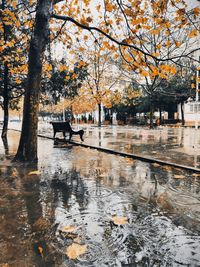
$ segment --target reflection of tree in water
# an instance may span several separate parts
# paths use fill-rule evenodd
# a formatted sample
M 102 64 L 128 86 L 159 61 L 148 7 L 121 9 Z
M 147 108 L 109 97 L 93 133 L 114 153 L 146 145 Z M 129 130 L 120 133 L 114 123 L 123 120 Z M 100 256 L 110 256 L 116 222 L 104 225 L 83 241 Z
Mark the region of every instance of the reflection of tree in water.
M 23 223 L 27 226 L 24 229 L 24 237 L 26 241 L 25 244 L 28 250 L 30 264 L 26 264 L 33 266 L 46 266 L 51 267 L 55 266 L 54 258 L 56 258 L 56 253 L 55 249 L 51 245 L 51 241 L 55 235 L 54 218 L 55 211 L 52 202 L 46 202 L 50 199 L 45 199 L 46 192 L 44 191 L 40 181 L 41 178 L 39 174 L 31 175 L 29 173 L 34 170 L 37 170 L 37 164 L 31 164 L 29 165 L 16 167 L 17 171 L 17 175 L 21 183 L 21 188 L 22 198 L 24 205 L 22 214 L 25 216 Z M 50 212 L 46 212 L 45 206 L 50 205 Z M 15 242 L 18 243 L 18 241 Z M 51 255 L 51 257 L 48 256 Z
M 81 207 L 85 206 L 85 190 L 83 182 L 80 176 L 80 173 L 78 172 L 74 169 L 73 169 L 68 172 L 60 173 L 59 172 L 59 176 L 56 172 L 53 176 L 51 182 L 51 189 L 53 190 L 54 198 L 54 203 L 59 201 L 61 200 L 64 204 L 68 204 L 70 198 L 72 194 L 76 197 L 78 203 Z

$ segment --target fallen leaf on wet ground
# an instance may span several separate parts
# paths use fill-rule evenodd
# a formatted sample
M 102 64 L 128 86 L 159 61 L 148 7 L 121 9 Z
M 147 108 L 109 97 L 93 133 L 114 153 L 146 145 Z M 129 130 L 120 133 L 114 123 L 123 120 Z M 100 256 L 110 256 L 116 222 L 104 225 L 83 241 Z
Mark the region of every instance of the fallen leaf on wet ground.
M 155 167 L 160 167 L 160 164 L 156 163 L 151 164 Z
M 65 226 L 60 230 L 63 232 L 67 233 L 74 232 L 77 228 L 75 226 L 69 225 L 70 226 Z
M 174 178 L 177 179 L 183 179 L 187 177 L 183 175 L 182 175 L 174 175 Z
M 37 171 L 32 171 L 27 174 L 29 175 L 40 175 L 42 173 L 40 171 L 36 170 Z
M 40 254 L 43 258 L 43 249 L 40 245 L 38 248 L 39 255 Z
M 71 259 L 77 259 L 77 257 L 83 254 L 87 251 L 87 245 L 82 245 L 74 243 L 68 247 L 67 248 L 66 252 L 67 256 Z
M 113 215 L 112 220 L 115 225 L 123 225 L 128 223 L 128 218 L 126 217 L 122 217 L 114 216 Z
M 200 173 L 193 173 L 192 176 L 196 177 L 200 177 Z

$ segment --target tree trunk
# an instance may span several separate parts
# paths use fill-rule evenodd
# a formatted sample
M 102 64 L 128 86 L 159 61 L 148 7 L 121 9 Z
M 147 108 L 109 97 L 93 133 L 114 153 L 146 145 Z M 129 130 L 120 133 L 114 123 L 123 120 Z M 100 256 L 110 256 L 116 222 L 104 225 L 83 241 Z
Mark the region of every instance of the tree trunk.
M 181 113 L 182 123 L 183 127 L 185 123 L 184 117 L 184 113 L 183 108 L 184 102 L 181 102 Z
M 160 121 L 160 125 L 162 125 L 162 109 L 160 105 L 159 110 L 159 115 Z
M 101 104 L 98 104 L 98 127 L 101 127 Z
M 6 138 L 7 139 L 8 124 L 9 114 L 9 104 L 8 87 L 8 67 L 6 62 L 4 65 L 4 76 L 3 83 L 4 81 L 3 96 L 3 106 L 4 114 L 3 127 L 1 136 L 2 138 Z
M 29 55 L 28 71 L 27 84 L 25 92 L 24 103 L 23 115 L 22 128 L 18 150 L 14 160 L 25 161 L 29 161 L 33 162 L 37 161 L 37 139 L 38 121 L 39 99 L 40 89 L 40 85 L 42 70 L 42 62 L 46 45 L 47 45 L 49 36 L 49 22 L 52 0 L 38 0 L 37 5 L 36 13 L 35 24 L 33 35 L 30 42 Z
M 4 66 L 3 81 L 3 108 L 4 114 L 3 127 L 1 137 L 5 139 L 7 139 L 8 124 L 9 114 L 9 103 L 8 86 L 8 63 L 6 62 L 4 62 Z M 3 35 L 4 43 L 6 44 L 8 37 L 8 26 L 3 23 Z M 6 9 L 6 4 L 4 0 L 2 2 L 2 8 L 3 10 Z
M 150 100 L 150 126 L 149 126 L 151 130 L 153 127 L 153 104 L 151 98 Z

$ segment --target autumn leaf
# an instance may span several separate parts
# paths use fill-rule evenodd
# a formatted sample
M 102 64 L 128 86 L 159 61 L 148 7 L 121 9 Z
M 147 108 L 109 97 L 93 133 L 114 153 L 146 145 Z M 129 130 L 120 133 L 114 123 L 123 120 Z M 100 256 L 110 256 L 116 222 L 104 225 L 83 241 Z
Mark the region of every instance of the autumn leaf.
M 174 178 L 177 179 L 182 179 L 187 178 L 183 175 L 174 175 Z
M 188 35 L 188 37 L 192 38 L 198 35 L 198 31 L 195 29 L 193 29 Z
M 36 170 L 37 171 L 32 171 L 27 174 L 29 175 L 40 175 L 42 173 L 40 171 Z
M 194 15 L 197 16 L 200 14 L 200 8 L 199 7 L 195 7 L 193 10 Z
M 196 177 L 200 177 L 200 173 L 193 173 L 192 176 Z
M 70 232 L 74 232 L 77 228 L 75 226 L 69 225 L 70 226 L 65 226 L 60 230 L 63 232 L 69 233 Z
M 112 220 L 114 223 L 114 224 L 119 225 L 123 225 L 128 223 L 128 218 L 126 217 L 122 217 L 114 216 L 113 215 Z
M 74 243 L 73 244 L 68 247 L 67 246 L 66 254 L 69 258 L 70 259 L 77 259 L 77 257 L 83 254 L 87 251 L 87 245 L 82 245 Z
M 106 10 L 110 12 L 114 11 L 113 10 L 113 5 L 109 3 L 107 3 L 106 6 Z
M 146 71 L 142 70 L 140 73 L 142 76 L 147 77 L 149 76 L 149 73 Z
M 38 250 L 39 254 L 43 257 L 43 248 L 40 246 L 38 246 Z

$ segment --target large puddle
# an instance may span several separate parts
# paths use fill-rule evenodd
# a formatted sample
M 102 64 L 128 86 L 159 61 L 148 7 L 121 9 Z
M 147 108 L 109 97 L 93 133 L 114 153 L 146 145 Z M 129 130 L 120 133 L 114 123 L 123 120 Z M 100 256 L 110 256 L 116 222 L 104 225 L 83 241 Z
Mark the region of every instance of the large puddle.
M 105 267 L 166 266 L 200 266 L 200 175 L 169 167 L 146 163 L 89 149 L 64 145 L 54 147 L 53 140 L 39 139 L 39 165 L 24 166 L 19 164 L 11 165 L 8 161 L 4 161 L 4 166 L 1 165 L 0 192 L 0 266 L 25 267 L 39 266 L 54 267 Z M 9 139 L 9 153 L 14 153 L 16 149 L 17 133 L 12 133 Z M 0 153 L 5 151 L 1 144 Z

